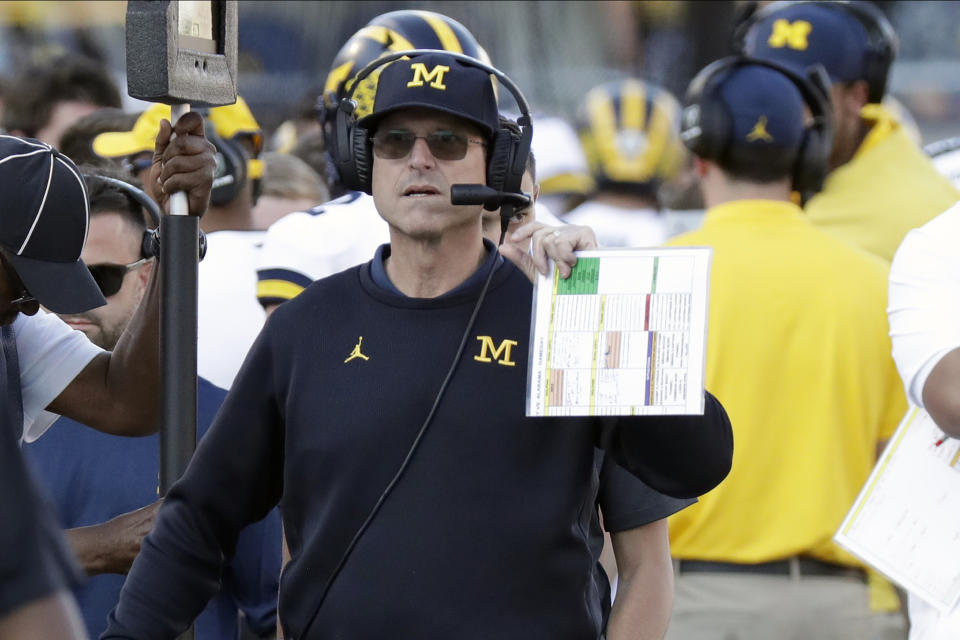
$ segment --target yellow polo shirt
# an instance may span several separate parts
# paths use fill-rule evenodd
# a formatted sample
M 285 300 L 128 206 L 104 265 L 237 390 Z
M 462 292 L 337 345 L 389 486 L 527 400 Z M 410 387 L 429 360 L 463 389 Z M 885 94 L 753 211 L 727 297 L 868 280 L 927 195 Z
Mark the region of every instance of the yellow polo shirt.
M 779 201 L 743 200 L 708 209 L 701 229 L 671 239 L 669 245 L 714 247 L 711 281 L 706 386 L 724 404 L 732 424 L 735 442 L 732 472 L 718 487 L 670 519 L 671 550 L 676 558 L 753 563 L 806 554 L 842 564 L 860 564 L 830 541 L 873 466 L 879 440 L 889 438 L 906 409 L 904 394 L 892 357 L 886 315 L 887 265 L 882 261 L 815 228 L 794 204 Z
M 864 119 L 874 123 L 871 130 L 852 159 L 829 174 L 821 192 L 809 200 L 805 208 L 809 220 L 816 226 L 842 239 L 890 261 L 908 231 L 924 224 L 960 200 L 960 194 L 947 178 L 938 173 L 928 158 L 887 110 L 880 105 L 871 104 L 863 108 Z

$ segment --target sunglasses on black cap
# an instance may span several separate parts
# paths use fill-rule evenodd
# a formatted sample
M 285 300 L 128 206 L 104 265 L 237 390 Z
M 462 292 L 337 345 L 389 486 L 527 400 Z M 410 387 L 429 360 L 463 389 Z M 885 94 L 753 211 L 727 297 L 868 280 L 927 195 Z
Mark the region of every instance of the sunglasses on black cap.
M 486 145 L 482 139 L 474 138 L 447 130 L 437 130 L 425 136 L 418 136 L 406 129 L 391 129 L 383 131 L 378 131 L 372 138 L 372 144 L 375 156 L 385 159 L 398 159 L 406 157 L 412 149 L 417 139 L 424 139 L 431 153 L 436 159 L 448 161 L 463 159 L 466 155 L 469 144 L 475 144 Z
M 91 265 L 87 267 L 91 275 L 105 297 L 109 297 L 116 294 L 122 286 L 125 275 L 129 272 L 138 268 L 148 261 L 150 258 L 144 258 L 126 265 L 106 263 Z

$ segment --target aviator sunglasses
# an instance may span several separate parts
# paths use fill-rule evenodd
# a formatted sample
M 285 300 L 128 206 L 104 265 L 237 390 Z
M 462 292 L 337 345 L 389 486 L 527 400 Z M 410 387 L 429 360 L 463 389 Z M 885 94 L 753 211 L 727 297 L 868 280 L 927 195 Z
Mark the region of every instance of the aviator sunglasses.
M 447 130 L 437 130 L 425 136 L 418 136 L 409 130 L 401 129 L 392 129 L 378 132 L 372 139 L 373 150 L 376 156 L 385 159 L 398 159 L 405 158 L 411 151 L 417 139 L 424 139 L 431 153 L 436 159 L 448 161 L 463 159 L 466 155 L 469 144 L 475 144 L 486 145 L 482 139 L 472 138 Z
M 138 268 L 148 261 L 150 258 L 143 258 L 132 263 L 126 265 L 106 263 L 91 265 L 87 267 L 91 275 L 105 297 L 109 297 L 116 294 L 120 289 L 123 283 L 124 278 L 127 273 Z

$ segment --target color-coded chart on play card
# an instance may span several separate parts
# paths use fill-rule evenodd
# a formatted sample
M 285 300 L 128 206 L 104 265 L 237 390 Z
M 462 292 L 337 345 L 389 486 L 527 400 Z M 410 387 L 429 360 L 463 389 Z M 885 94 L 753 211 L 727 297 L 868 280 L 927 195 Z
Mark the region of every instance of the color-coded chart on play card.
M 553 416 L 702 414 L 711 248 L 604 249 L 578 252 L 578 261 L 569 278 L 563 280 L 554 266 L 552 274 L 535 282 L 527 400 L 527 416 Z

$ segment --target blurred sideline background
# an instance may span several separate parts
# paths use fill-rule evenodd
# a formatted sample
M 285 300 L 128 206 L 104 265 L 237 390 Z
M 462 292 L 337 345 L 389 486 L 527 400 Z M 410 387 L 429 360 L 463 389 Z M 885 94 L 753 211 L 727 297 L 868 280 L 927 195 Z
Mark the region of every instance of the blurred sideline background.
M 395 9 L 416 8 L 438 11 L 461 21 L 487 49 L 494 64 L 519 84 L 536 112 L 570 117 L 587 88 L 633 74 L 664 86 L 681 99 L 686 85 L 700 67 L 730 52 L 732 29 L 745 3 L 741 1 L 526 2 L 296 2 L 243 0 L 239 1 L 240 91 L 268 132 L 317 97 L 335 52 L 352 33 L 378 14 Z M 892 94 L 911 112 L 926 143 L 960 133 L 960 2 L 896 1 L 874 2 L 888 15 L 900 38 L 900 49 L 891 76 Z M 100 59 L 114 72 L 122 92 L 126 91 L 124 48 L 125 2 L 93 1 L 50 2 L 0 1 L 0 82 L 27 61 L 70 51 Z M 128 98 L 130 111 L 143 108 Z

